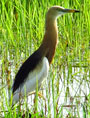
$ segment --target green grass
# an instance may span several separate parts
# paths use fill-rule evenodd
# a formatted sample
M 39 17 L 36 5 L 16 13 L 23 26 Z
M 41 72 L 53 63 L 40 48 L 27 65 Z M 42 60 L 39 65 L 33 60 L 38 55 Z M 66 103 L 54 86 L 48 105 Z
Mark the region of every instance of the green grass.
M 38 118 L 43 117 L 48 117 L 48 118 L 52 117 L 52 109 L 53 111 L 53 118 L 65 118 L 67 114 L 69 118 L 75 117 L 82 118 L 89 118 L 90 116 L 90 78 L 90 9 L 89 11 L 90 1 L 88 0 L 60 0 L 50 0 L 47 2 L 44 0 L 40 1 L 34 0 L 22 0 L 15 1 L 1 0 L 0 3 L 0 117 L 8 118 L 12 118 L 14 115 L 14 118 L 20 118 L 23 114 L 28 108 L 30 114 L 32 114 L 32 118 L 36 116 Z M 44 33 L 45 29 L 45 16 L 48 9 L 54 5 L 58 5 L 62 6 L 66 8 L 73 8 L 78 9 L 82 12 L 75 14 L 68 14 L 63 16 L 58 19 L 58 30 L 59 28 L 58 36 L 59 34 L 58 40 L 59 42 L 56 51 L 55 57 L 52 64 L 50 68 L 48 79 L 49 82 L 43 82 L 42 87 L 43 90 L 41 91 L 44 96 L 46 101 L 41 98 L 36 94 L 36 103 L 33 102 L 33 95 L 30 96 L 30 101 L 28 106 L 26 99 L 20 110 L 16 105 L 13 110 L 8 103 L 8 97 L 7 93 L 11 88 L 12 82 L 20 66 L 29 56 L 31 54 L 39 47 L 43 38 Z

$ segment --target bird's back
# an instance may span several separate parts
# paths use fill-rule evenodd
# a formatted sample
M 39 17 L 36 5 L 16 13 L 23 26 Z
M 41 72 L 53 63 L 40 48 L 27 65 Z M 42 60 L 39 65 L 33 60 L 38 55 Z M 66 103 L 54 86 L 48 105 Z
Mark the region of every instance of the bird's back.
M 21 94 L 22 98 L 23 97 L 29 93 L 30 92 L 34 91 L 36 89 L 37 81 L 38 83 L 38 87 L 40 87 L 41 83 L 43 80 L 44 79 L 47 77 L 49 69 L 49 63 L 46 57 L 43 57 L 42 59 L 35 68 L 36 69 L 34 69 L 30 72 L 29 73 L 27 77 L 25 83 L 24 81 L 24 85 L 23 83 L 19 88 L 19 89 L 16 90 L 13 95 L 13 104 L 17 102 L 19 99 Z
M 19 86 L 23 84 L 24 81 L 26 81 L 26 79 L 29 73 L 34 70 L 34 69 L 38 64 L 41 60 L 42 58 L 42 56 L 40 52 L 38 51 L 40 50 L 36 50 L 23 64 L 20 68 L 17 74 L 16 75 L 12 88 L 13 93 L 17 90 Z

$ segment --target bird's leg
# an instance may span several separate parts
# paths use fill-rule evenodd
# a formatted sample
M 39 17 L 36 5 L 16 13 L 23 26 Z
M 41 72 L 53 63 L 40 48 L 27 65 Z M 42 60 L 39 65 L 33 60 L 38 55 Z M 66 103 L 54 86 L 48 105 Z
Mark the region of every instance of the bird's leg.
M 38 96 L 41 98 L 45 101 L 45 114 L 47 110 L 46 99 L 41 92 L 38 91 L 37 95 L 38 93 L 37 97 Z M 34 106 L 36 103 L 36 91 L 32 91 L 34 92 L 29 93 L 29 96 L 34 94 L 35 95 L 34 100 Z M 35 112 L 35 109 L 34 110 Z
M 38 92 L 38 96 L 41 98 L 43 98 L 43 100 L 47 101 L 46 100 L 44 96 L 43 96 L 41 92 Z M 34 91 L 32 92 L 28 95 L 32 95 L 37 93 Z

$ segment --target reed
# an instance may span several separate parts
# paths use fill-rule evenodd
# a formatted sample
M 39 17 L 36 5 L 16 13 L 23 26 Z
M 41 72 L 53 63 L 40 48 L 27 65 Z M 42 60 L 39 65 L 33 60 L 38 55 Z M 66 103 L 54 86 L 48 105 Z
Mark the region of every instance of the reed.
M 63 118 L 68 117 L 89 118 L 90 116 L 90 77 L 90 12 L 89 8 L 90 0 L 76 0 L 72 1 L 68 0 L 50 0 L 47 2 L 44 0 L 40 1 L 36 0 L 10 1 L 1 0 L 0 3 L 0 117 L 8 118 L 12 118 L 14 115 L 14 118 L 21 118 L 25 113 L 26 118 L 29 118 L 30 113 L 32 114 L 32 118 L 36 117 L 38 118 L 42 117 L 43 118 Z M 38 90 L 36 90 L 36 103 L 34 100 L 35 95 L 31 95 L 27 98 L 25 97 L 21 105 L 17 105 L 12 109 L 8 102 L 8 92 L 10 91 L 13 79 L 20 66 L 25 60 L 31 54 L 39 47 L 43 38 L 45 22 L 45 16 L 47 9 L 54 5 L 58 5 L 62 6 L 66 8 L 73 8 L 78 9 L 82 12 L 79 14 L 68 14 L 59 18 L 58 21 L 59 36 L 58 39 L 59 42 L 56 51 L 55 57 L 49 73 L 48 79 L 42 83 L 45 86 L 41 88 L 40 92 L 43 94 L 44 98 L 38 96 Z M 36 113 L 35 111 L 36 108 Z

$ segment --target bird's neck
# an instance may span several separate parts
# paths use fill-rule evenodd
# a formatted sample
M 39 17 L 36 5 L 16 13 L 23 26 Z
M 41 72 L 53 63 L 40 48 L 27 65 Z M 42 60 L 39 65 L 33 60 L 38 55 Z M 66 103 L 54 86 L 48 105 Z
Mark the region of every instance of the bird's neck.
M 40 47 L 42 52 L 46 54 L 45 55 L 47 58 L 49 62 L 50 65 L 54 56 L 57 42 L 58 36 L 57 22 L 57 20 L 53 19 L 52 19 L 49 17 L 47 17 L 46 20 L 46 24 L 45 29 L 46 27 L 45 32 L 44 39 L 42 43 L 41 47 Z

